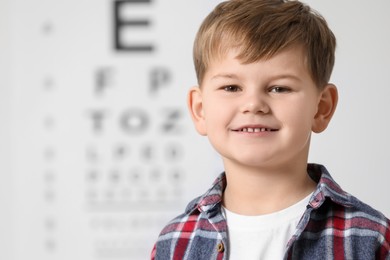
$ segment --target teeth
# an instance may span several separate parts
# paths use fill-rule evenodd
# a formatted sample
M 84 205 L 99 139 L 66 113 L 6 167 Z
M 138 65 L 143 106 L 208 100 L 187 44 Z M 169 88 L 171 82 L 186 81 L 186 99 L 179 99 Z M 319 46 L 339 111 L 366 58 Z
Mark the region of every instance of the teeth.
M 271 129 L 265 128 L 244 128 L 240 130 L 243 132 L 247 132 L 251 133 L 255 132 L 255 133 L 268 131 L 272 131 Z

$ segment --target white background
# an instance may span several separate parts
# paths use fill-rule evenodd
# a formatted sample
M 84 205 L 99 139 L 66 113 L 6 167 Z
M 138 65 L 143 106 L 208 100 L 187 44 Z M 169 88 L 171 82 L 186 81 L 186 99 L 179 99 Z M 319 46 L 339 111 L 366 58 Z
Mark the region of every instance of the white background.
M 195 84 L 191 53 L 193 38 L 202 19 L 218 1 L 202 0 L 170 1 L 156 0 L 149 6 L 129 10 L 129 16 L 141 15 L 153 19 L 153 25 L 148 32 L 139 32 L 139 36 L 155 43 L 157 48 L 153 55 L 117 53 L 112 47 L 112 2 L 107 0 L 94 1 L 0 0 L 0 227 L 0 259 L 18 260 L 35 259 L 146 259 L 162 225 L 183 209 L 187 201 L 203 192 L 221 169 L 219 161 L 205 139 L 196 134 L 186 113 L 179 121 L 184 133 L 167 137 L 156 130 L 164 116 L 160 111 L 167 107 L 179 108 L 185 113 L 185 97 L 187 88 Z M 370 1 L 328 1 L 312 0 L 307 2 L 327 19 L 338 40 L 336 63 L 332 79 L 339 89 L 340 100 L 334 119 L 325 133 L 313 136 L 310 161 L 325 164 L 338 183 L 346 190 L 389 216 L 390 179 L 388 167 L 390 141 L 389 137 L 390 89 L 388 78 L 390 70 L 389 2 L 384 0 Z M 154 167 L 168 168 L 172 166 L 160 158 L 145 164 L 132 157 L 124 161 L 113 161 L 109 155 L 114 144 L 129 143 L 137 149 L 145 143 L 152 143 L 158 150 L 170 141 L 181 143 L 184 155 L 177 165 L 185 169 L 185 178 L 177 186 L 180 197 L 172 207 L 129 206 L 116 211 L 109 207 L 99 211 L 91 211 L 86 202 L 91 190 L 85 178 L 92 163 L 85 158 L 86 147 L 98 147 L 99 155 L 96 164 L 101 169 L 117 166 L 120 172 L 129 165 L 136 164 L 143 168 Z M 118 126 L 117 119 L 130 105 L 144 110 L 153 121 L 151 128 L 141 136 L 127 137 Z M 147 90 L 150 69 L 162 66 L 171 72 L 172 79 L 163 91 L 156 96 L 149 95 Z M 94 94 L 94 79 L 97 70 L 107 67 L 114 70 L 113 87 L 100 96 Z M 87 115 L 89 109 L 106 109 L 113 116 L 104 123 L 105 133 L 96 136 Z M 141 192 L 159 185 L 144 181 L 126 186 Z M 142 251 L 135 251 L 127 246 L 137 238 L 143 245 Z M 120 188 L 104 187 L 99 191 L 112 192 Z M 113 248 L 108 255 L 101 254 L 103 248 Z M 165 192 L 175 192 L 175 187 L 167 185 Z

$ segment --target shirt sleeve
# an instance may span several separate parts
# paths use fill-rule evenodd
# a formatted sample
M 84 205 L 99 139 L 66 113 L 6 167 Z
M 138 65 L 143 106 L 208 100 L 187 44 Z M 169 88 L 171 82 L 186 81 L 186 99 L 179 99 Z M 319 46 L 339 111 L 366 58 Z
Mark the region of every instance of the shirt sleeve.
M 156 252 L 156 243 L 153 247 L 151 254 L 151 260 L 155 260 Z

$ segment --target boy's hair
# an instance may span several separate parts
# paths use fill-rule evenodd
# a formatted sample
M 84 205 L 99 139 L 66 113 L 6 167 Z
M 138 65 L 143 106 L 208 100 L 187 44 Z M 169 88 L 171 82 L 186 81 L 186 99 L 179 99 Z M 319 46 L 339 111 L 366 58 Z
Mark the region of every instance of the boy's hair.
M 211 61 L 221 58 L 231 49 L 238 49 L 238 57 L 243 63 L 250 63 L 269 58 L 276 54 L 280 51 L 296 44 L 301 44 L 305 49 L 308 69 L 314 82 L 321 89 L 329 82 L 335 59 L 334 54 L 336 46 L 336 39 L 323 17 L 308 6 L 298 1 L 284 0 L 231 0 L 220 3 L 205 19 L 200 27 L 195 40 L 193 54 L 198 83 L 201 85 L 204 75 Z

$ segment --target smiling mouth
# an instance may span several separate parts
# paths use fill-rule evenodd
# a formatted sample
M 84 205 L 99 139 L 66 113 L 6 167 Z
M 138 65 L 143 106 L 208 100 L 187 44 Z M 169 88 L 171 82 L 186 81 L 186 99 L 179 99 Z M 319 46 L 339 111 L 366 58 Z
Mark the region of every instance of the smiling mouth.
M 242 128 L 234 130 L 234 131 L 239 132 L 258 133 L 263 132 L 274 132 L 279 130 L 277 129 L 268 128 L 262 127 L 255 128 L 249 127 L 245 127 L 243 128 Z

